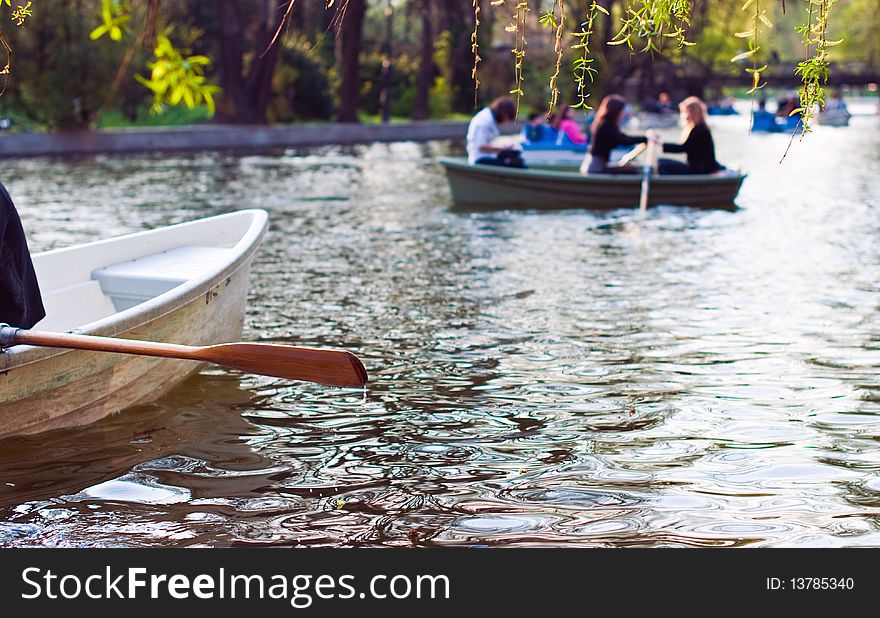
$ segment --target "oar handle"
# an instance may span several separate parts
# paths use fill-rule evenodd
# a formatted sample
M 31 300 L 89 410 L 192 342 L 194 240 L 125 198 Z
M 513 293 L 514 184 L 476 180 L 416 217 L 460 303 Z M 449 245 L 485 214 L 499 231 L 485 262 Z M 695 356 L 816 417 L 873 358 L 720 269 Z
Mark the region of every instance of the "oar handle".
M 110 352 L 138 355 L 156 356 L 189 360 L 198 360 L 196 354 L 200 348 L 184 345 L 120 339 L 107 337 L 79 335 L 67 333 L 55 333 L 24 330 L 6 325 L 0 325 L 0 345 L 7 347 L 14 345 L 33 345 L 45 347 L 68 348 L 93 351 Z

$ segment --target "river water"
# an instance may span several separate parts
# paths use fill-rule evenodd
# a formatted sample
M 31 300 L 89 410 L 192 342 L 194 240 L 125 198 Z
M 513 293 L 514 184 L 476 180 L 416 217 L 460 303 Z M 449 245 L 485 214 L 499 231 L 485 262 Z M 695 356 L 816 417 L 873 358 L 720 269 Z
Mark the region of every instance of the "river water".
M 0 441 L 0 546 L 456 545 L 577 546 L 879 546 L 880 531 L 880 117 L 863 115 L 842 130 L 818 127 L 779 164 L 788 136 L 748 134 L 743 118 L 719 119 L 714 130 L 720 160 L 750 171 L 733 212 L 660 207 L 641 220 L 630 211 L 455 212 L 437 157 L 462 148 L 449 143 L 375 145 L 258 155 L 137 156 L 5 161 L 3 179 L 22 213 L 33 250 L 43 250 L 249 207 L 268 209 L 272 225 L 254 267 L 245 339 L 349 348 L 363 359 L 372 379 L 365 393 L 206 369 L 166 397 L 84 428 Z

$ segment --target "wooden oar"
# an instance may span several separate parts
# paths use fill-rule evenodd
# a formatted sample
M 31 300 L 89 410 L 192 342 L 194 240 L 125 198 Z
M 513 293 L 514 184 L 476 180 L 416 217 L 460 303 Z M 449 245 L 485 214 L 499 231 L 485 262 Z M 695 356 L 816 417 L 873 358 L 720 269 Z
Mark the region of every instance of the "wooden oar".
M 230 343 L 200 347 L 104 337 L 32 331 L 1 325 L 0 330 L 0 348 L 20 344 L 170 358 L 207 362 L 250 373 L 319 383 L 327 385 L 345 387 L 363 387 L 367 381 L 367 373 L 359 359 L 350 352 L 332 349 L 298 347 L 276 344 L 250 343 Z
M 643 169 L 643 173 L 639 207 L 641 216 L 645 214 L 647 208 L 650 183 L 653 167 L 654 141 L 649 136 L 648 143 L 646 160 Z
M 647 147 L 646 143 L 641 143 L 621 157 L 617 163 L 619 165 L 625 165 L 631 161 L 640 154 L 645 151 L 646 147 Z

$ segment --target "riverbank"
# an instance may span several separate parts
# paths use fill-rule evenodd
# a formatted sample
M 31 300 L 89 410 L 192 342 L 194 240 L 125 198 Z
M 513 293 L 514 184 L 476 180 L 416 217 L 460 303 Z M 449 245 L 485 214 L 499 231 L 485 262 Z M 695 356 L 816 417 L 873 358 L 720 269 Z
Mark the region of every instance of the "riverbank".
M 201 125 L 195 126 L 105 130 L 62 133 L 24 133 L 0 135 L 0 158 L 44 156 L 67 156 L 155 152 L 188 152 L 222 150 L 241 151 L 256 151 L 269 149 L 309 147 L 330 144 L 340 145 L 377 142 L 420 141 L 464 138 L 467 127 L 467 122 L 414 122 L 399 124 L 334 124 L 258 126 L 250 125 Z

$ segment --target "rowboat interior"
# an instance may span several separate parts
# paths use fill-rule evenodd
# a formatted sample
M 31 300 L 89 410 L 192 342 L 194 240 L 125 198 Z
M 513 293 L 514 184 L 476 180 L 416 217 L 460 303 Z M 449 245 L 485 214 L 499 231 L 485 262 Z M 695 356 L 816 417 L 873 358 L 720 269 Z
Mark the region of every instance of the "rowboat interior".
M 240 340 L 243 326 L 250 266 L 267 227 L 267 213 L 261 210 L 246 210 L 32 255 L 47 315 L 32 330 L 67 332 L 190 345 L 205 345 Z M 155 400 L 201 367 L 193 361 L 16 345 L 0 353 L 0 436 L 34 433 L 51 429 L 86 424 L 131 406 Z
M 47 315 L 33 329 L 60 332 L 74 330 L 87 331 L 105 319 L 154 299 L 187 283 L 207 279 L 222 265 L 228 263 L 237 252 L 237 244 L 248 241 L 243 238 L 254 217 L 249 211 L 243 211 L 232 215 L 208 219 L 155 230 L 32 255 Z

